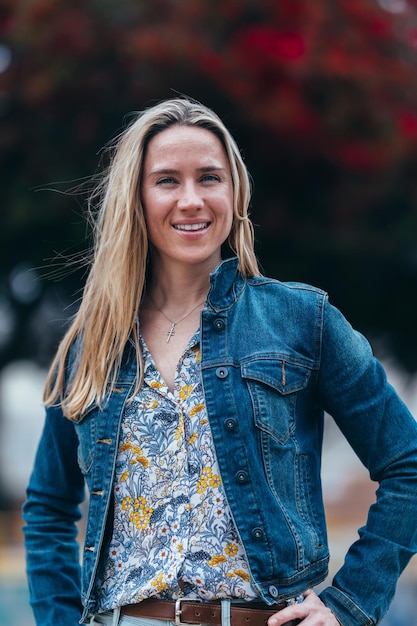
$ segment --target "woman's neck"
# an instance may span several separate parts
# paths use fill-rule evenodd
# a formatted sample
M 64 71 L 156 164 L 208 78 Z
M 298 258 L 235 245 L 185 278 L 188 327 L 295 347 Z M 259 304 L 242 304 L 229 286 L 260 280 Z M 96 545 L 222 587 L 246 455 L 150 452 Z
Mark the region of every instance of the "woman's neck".
M 147 294 L 158 307 L 163 309 L 168 308 L 172 311 L 176 311 L 180 313 L 186 309 L 190 309 L 196 304 L 205 300 L 209 289 L 209 282 L 207 280 L 198 285 L 193 281 L 173 281 L 169 284 L 165 284 L 165 281 L 157 282 L 152 282 L 147 292 Z
M 204 301 L 209 290 L 209 273 L 213 268 L 207 269 L 190 265 L 185 267 L 153 268 L 151 277 L 147 291 L 153 301 L 160 307 L 169 307 L 180 312 L 193 306 L 200 302 Z

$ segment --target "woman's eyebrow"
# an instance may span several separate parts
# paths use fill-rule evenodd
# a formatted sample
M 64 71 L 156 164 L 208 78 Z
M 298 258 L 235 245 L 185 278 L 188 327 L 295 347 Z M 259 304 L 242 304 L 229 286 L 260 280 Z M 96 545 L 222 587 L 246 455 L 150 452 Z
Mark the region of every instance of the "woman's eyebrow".
M 226 171 L 226 169 L 224 167 L 216 165 L 207 165 L 209 166 L 205 166 L 197 168 L 197 171 L 203 172 L 216 171 Z
M 149 173 L 149 175 L 159 175 L 163 174 L 168 175 L 179 174 L 181 171 L 174 168 L 166 168 L 165 167 L 156 169 Z M 222 171 L 226 171 L 226 168 L 218 165 L 212 165 L 208 165 L 197 168 L 196 167 L 196 171 L 201 172 Z
M 148 175 L 163 174 L 177 174 L 179 171 L 175 169 L 171 168 L 159 168 L 154 170 Z

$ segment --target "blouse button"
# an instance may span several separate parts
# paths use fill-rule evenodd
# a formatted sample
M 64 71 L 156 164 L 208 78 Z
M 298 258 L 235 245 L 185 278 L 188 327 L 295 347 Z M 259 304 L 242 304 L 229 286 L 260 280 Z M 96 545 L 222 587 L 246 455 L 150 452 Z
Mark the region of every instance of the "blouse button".
M 214 320 L 213 325 L 214 329 L 217 331 L 222 331 L 224 328 L 225 327 L 225 323 L 223 319 L 219 318 L 218 318 Z
M 216 376 L 221 379 L 225 379 L 228 375 L 228 369 L 225 367 L 220 367 L 216 369 Z

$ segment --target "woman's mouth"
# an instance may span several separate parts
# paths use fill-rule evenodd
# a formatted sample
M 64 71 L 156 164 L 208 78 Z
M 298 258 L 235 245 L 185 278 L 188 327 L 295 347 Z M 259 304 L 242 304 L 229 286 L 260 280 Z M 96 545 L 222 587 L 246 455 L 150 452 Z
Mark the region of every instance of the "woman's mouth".
M 187 231 L 195 231 L 202 230 L 208 227 L 210 223 L 208 222 L 201 222 L 203 223 L 187 224 L 175 224 L 173 225 L 174 229 L 178 230 Z

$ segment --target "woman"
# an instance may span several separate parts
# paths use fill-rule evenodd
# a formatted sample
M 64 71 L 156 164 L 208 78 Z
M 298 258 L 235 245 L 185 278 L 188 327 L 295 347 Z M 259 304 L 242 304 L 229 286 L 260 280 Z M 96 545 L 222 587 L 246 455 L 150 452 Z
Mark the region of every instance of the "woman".
M 46 421 L 24 507 L 27 564 L 32 604 L 38 625 L 113 624 L 162 624 L 166 622 L 261 626 L 303 625 L 320 626 L 378 624 L 390 604 L 398 577 L 417 547 L 417 424 L 387 382 L 365 339 L 354 331 L 322 291 L 306 285 L 282 283 L 260 276 L 253 248 L 253 230 L 247 214 L 250 194 L 248 175 L 234 141 L 218 117 L 206 107 L 186 99 L 173 99 L 144 111 L 117 140 L 109 168 L 98 191 L 100 210 L 97 221 L 95 253 L 80 308 L 56 355 L 45 387 Z M 332 583 L 318 597 L 312 589 L 327 576 L 328 551 L 320 481 L 320 458 L 324 410 L 331 413 L 379 487 L 377 503 L 371 507 L 367 523 Z M 90 493 L 81 572 L 76 541 L 76 526 L 86 481 Z M 224 248 L 236 255 L 221 261 Z

